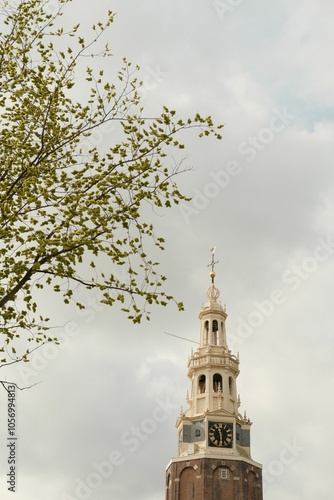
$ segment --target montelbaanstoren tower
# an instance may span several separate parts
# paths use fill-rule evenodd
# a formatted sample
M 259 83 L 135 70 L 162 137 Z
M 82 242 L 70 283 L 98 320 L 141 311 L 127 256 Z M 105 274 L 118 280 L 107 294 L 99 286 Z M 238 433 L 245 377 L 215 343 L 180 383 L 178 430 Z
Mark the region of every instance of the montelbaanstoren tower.
M 215 284 L 215 265 L 213 248 L 211 267 L 211 284 L 207 291 L 207 301 L 202 307 L 199 315 L 200 325 L 200 341 L 198 349 L 188 358 L 188 376 L 190 380 L 190 391 L 187 397 L 188 409 L 180 413 L 176 423 L 178 438 L 178 447 L 177 456 L 170 461 L 166 473 L 166 500 L 263 500 L 261 465 L 252 459 L 250 445 L 250 432 L 252 423 L 246 415 L 239 414 L 240 398 L 237 392 L 237 378 L 239 374 L 239 357 L 234 355 L 228 347 L 225 326 L 227 316 L 226 309 L 218 301 L 220 293 Z

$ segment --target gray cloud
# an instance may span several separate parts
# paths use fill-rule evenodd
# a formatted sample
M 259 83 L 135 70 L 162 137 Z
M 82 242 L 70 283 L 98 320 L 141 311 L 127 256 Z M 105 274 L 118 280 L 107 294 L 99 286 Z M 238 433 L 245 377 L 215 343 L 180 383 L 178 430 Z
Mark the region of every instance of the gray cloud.
M 210 114 L 225 124 L 223 141 L 198 141 L 189 133 L 186 164 L 194 169 L 180 178 L 181 185 L 194 198 L 187 216 L 178 208 L 156 217 L 157 231 L 167 236 L 166 253 L 157 256 L 169 278 L 168 289 L 185 303 L 186 311 L 180 314 L 172 305 L 163 311 L 155 310 L 151 322 L 136 327 L 128 323 L 117 309 L 100 308 L 90 301 L 89 314 L 79 316 L 77 310 L 54 303 L 50 294 L 44 308 L 56 311 L 55 324 L 73 323 L 78 334 L 71 336 L 59 325 L 65 344 L 57 351 L 48 351 L 33 359 L 25 374 L 16 366 L 3 372 L 4 377 L 43 383 L 18 394 L 19 457 L 18 500 L 64 500 L 76 496 L 76 488 L 89 499 L 160 500 L 164 498 L 164 468 L 176 452 L 175 422 L 189 386 L 187 376 L 187 357 L 193 345 L 165 335 L 164 331 L 195 340 L 199 337 L 198 313 L 208 285 L 209 248 L 217 246 L 217 283 L 228 312 L 228 336 L 234 351 L 240 351 L 241 371 L 238 381 L 242 405 L 253 422 L 252 445 L 254 459 L 263 464 L 266 473 L 265 500 L 288 500 L 294 498 L 331 500 L 332 486 L 330 444 L 334 436 L 329 424 L 334 408 L 331 393 L 333 378 L 332 305 L 334 261 L 333 240 L 333 73 L 329 48 L 333 38 L 331 1 L 324 1 L 321 8 L 312 0 L 292 3 L 244 2 L 223 13 L 222 2 L 184 1 L 81 1 L 79 12 L 76 0 L 64 18 L 70 23 L 79 16 L 85 26 L 108 7 L 118 12 L 109 42 L 117 62 L 124 54 L 142 66 L 146 104 L 151 111 L 165 103 L 187 115 L 198 111 Z M 2 470 L 6 470 L 4 421 L 1 427 Z M 10 498 L 2 476 L 1 499 Z M 278 112 L 294 118 L 272 121 Z M 283 301 L 274 304 L 275 290 L 280 290 Z M 111 135 L 101 137 L 101 146 L 106 148 Z M 3 414 L 6 410 L 6 393 L 0 397 Z

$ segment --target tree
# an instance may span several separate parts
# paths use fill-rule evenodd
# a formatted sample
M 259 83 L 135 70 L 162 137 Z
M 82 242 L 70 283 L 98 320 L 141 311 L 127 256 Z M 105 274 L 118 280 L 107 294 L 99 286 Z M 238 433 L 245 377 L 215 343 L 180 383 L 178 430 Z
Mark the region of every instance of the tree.
M 101 291 L 101 302 L 112 306 L 117 300 L 133 323 L 149 317 L 151 304 L 165 305 L 174 298 L 164 291 L 165 276 L 159 273 L 156 262 L 146 253 L 151 241 L 159 249 L 163 249 L 164 239 L 156 234 L 145 206 L 169 208 L 185 198 L 174 179 L 181 171 L 181 162 L 173 163 L 172 151 L 185 148 L 179 136 L 186 129 L 197 128 L 200 136 L 213 135 L 219 139 L 221 126 L 215 127 L 210 117 L 204 118 L 198 114 L 192 119 L 180 119 L 174 111 L 164 107 L 158 116 L 147 117 L 142 106 L 138 69 L 124 59 L 115 82 L 108 82 L 102 69 L 96 63 L 99 57 L 111 57 L 109 46 L 100 47 L 106 32 L 114 21 L 114 14 L 108 11 L 105 22 L 93 25 L 89 41 L 82 37 L 79 24 L 66 33 L 60 22 L 65 6 L 73 0 L 58 0 L 59 7 L 55 13 L 46 0 L 2 1 L 3 28 L 0 40 L 0 109 L 1 117 L 0 140 L 1 161 L 0 172 L 0 284 L 1 330 L 4 340 L 2 363 L 28 359 L 27 354 L 39 344 L 57 340 L 50 335 L 49 319 L 39 313 L 38 292 L 46 287 L 62 295 L 64 302 L 74 301 L 79 308 L 84 308 L 75 291 L 78 285 Z M 88 148 L 83 145 L 94 131 L 113 124 L 113 143 L 105 153 L 93 144 Z M 26 338 L 31 349 L 18 354 L 15 348 L 16 338 Z M 83 68 L 88 56 L 93 57 L 91 67 Z M 101 259 L 107 257 L 109 265 L 101 269 Z M 118 268 L 125 269 L 126 278 L 119 277 Z

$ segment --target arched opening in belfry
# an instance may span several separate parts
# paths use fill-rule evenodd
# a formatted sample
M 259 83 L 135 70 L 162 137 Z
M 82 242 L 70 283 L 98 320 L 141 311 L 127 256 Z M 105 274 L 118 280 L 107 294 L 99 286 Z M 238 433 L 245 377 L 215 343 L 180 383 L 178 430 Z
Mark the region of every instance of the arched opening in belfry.
M 200 394 L 205 393 L 206 385 L 206 377 L 205 375 L 201 375 L 198 380 L 198 391 Z
M 212 341 L 213 345 L 217 345 L 218 341 L 218 322 L 217 320 L 213 320 L 212 323 Z
M 222 377 L 220 374 L 217 373 L 213 375 L 213 388 L 214 392 L 218 392 L 220 389 L 221 391 L 223 390 L 223 386 Z
M 229 380 L 229 394 L 232 395 L 233 393 L 233 379 L 230 375 Z
M 208 344 L 209 328 L 209 321 L 205 321 L 204 326 L 204 345 L 207 345 Z

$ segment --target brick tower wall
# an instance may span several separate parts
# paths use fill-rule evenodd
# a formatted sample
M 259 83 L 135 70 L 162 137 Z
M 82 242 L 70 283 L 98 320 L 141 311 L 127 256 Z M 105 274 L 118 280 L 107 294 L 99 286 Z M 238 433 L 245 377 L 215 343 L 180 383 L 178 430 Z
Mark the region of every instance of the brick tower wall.
M 263 500 L 262 487 L 262 472 L 260 468 L 243 461 L 237 460 L 225 460 L 209 458 L 200 458 L 192 460 L 176 461 L 171 463 L 168 468 L 166 474 L 166 500 Z

